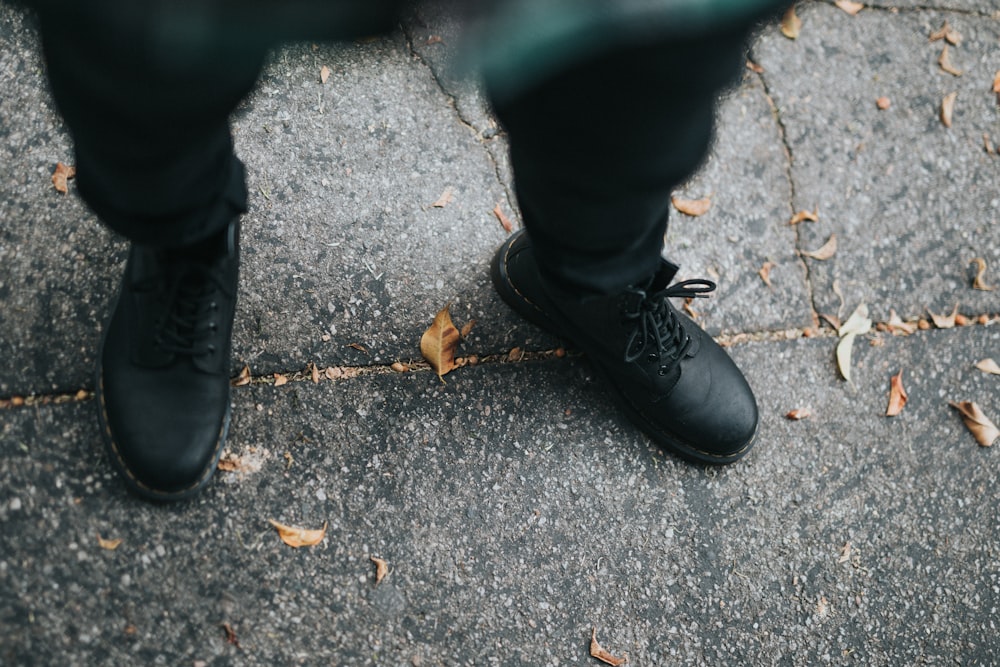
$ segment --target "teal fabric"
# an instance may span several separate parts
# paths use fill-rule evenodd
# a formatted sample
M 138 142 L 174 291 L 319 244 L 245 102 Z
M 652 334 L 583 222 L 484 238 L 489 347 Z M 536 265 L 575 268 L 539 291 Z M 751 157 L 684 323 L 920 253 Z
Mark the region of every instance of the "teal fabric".
M 693 37 L 723 29 L 729 24 L 771 14 L 791 4 L 791 0 L 491 0 L 483 3 L 467 32 L 466 57 L 464 63 L 482 70 L 490 82 L 492 92 L 501 97 L 514 94 L 579 59 L 596 56 L 619 45 L 649 42 L 676 36 Z

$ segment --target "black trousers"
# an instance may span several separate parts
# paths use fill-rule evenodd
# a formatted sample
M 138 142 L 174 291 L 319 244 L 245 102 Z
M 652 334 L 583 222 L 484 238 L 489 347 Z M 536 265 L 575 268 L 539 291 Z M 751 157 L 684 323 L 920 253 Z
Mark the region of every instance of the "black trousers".
M 300 11 L 289 1 L 264 31 L 205 14 L 207 3 L 172 0 L 91 0 L 79 3 L 40 4 L 38 8 L 51 89 L 75 143 L 78 191 L 103 222 L 134 242 L 165 247 L 183 246 L 210 237 L 247 208 L 244 168 L 233 152 L 228 116 L 255 84 L 268 49 L 283 39 L 349 38 L 392 28 L 406 0 L 329 3 L 330 17 L 312 17 L 308 29 L 280 17 Z M 745 44 L 754 22 L 748 19 L 705 34 L 638 43 L 582 61 L 511 98 L 493 101 L 496 113 L 509 134 L 517 197 L 540 264 L 550 279 L 583 291 L 614 292 L 643 280 L 657 268 L 667 221 L 670 192 L 697 168 L 710 146 L 716 96 L 743 69 Z

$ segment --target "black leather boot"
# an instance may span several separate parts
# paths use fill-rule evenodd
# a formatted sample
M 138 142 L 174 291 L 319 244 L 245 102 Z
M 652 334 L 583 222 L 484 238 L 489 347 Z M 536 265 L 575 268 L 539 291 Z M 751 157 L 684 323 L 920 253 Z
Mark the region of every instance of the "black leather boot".
M 239 222 L 234 220 L 222 236 L 195 249 L 161 250 L 133 244 L 113 313 L 105 330 L 97 366 L 97 398 L 101 427 L 112 458 L 131 490 L 144 498 L 166 501 L 191 497 L 209 482 L 222 451 L 230 419 L 230 341 L 237 294 L 239 254 Z
M 570 341 L 591 359 L 599 373 L 609 382 L 627 416 L 661 446 L 691 461 L 723 465 L 737 460 L 749 452 L 758 424 L 757 405 L 750 387 L 730 357 L 702 329 L 672 306 L 669 297 L 700 297 L 716 288 L 709 280 L 689 280 L 668 287 L 678 268 L 665 261 L 648 283 L 611 296 L 580 296 L 555 285 L 539 272 L 530 240 L 523 229 L 511 236 L 495 255 L 491 270 L 494 287 L 505 302 L 526 319 Z

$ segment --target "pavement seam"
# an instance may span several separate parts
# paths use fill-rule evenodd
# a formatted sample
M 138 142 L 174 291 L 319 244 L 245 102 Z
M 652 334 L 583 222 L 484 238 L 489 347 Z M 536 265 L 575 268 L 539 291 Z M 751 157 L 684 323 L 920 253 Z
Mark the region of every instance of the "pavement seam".
M 385 375 L 405 375 L 411 373 L 433 373 L 431 366 L 424 360 L 385 364 L 354 366 L 341 365 L 328 367 L 337 370 L 338 375 L 335 379 L 324 375 L 325 368 L 317 381 L 313 379 L 311 363 L 303 369 L 255 375 L 234 376 L 231 381 L 233 387 L 270 385 L 274 386 L 279 376 L 283 379 L 281 385 L 308 382 L 319 384 L 326 382 L 337 383 L 361 377 Z M 723 334 L 714 337 L 714 341 L 727 348 L 753 343 L 774 343 L 802 339 L 837 339 L 837 332 L 827 327 L 817 328 L 794 328 Z M 530 351 L 515 347 L 511 351 L 481 355 L 470 354 L 456 359 L 459 363 L 457 368 L 500 365 L 504 364 L 583 358 L 582 352 L 560 348 Z M 85 402 L 94 398 L 93 390 L 85 387 L 78 390 L 39 394 L 0 396 L 0 410 L 5 410 Z M 1000 326 L 1000 313 L 969 316 L 969 324 L 953 327 L 957 329 L 981 326 Z M 888 323 L 874 323 L 872 330 L 873 341 L 882 336 L 896 336 L 887 329 Z M 900 336 L 907 337 L 922 335 L 934 331 L 949 330 L 931 327 Z M 406 370 L 398 370 L 392 367 L 399 363 L 404 364 Z
M 995 20 L 1000 20 L 1000 10 L 995 10 L 991 12 L 987 10 L 935 6 L 929 5 L 922 5 L 902 7 L 887 5 L 875 5 L 862 3 L 863 9 L 894 14 L 927 12 L 942 13 L 952 13 Z M 827 2 L 822 3 L 836 8 L 835 0 L 827 0 Z

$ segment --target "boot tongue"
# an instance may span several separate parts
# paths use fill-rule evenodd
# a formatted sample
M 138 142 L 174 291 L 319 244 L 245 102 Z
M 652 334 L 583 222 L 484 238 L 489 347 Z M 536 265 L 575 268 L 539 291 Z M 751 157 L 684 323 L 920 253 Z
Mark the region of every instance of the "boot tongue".
M 647 293 L 653 294 L 665 290 L 673 280 L 679 270 L 679 266 L 665 259 L 661 259 L 661 263 L 658 271 L 654 274 L 646 288 Z

